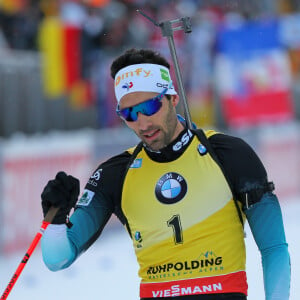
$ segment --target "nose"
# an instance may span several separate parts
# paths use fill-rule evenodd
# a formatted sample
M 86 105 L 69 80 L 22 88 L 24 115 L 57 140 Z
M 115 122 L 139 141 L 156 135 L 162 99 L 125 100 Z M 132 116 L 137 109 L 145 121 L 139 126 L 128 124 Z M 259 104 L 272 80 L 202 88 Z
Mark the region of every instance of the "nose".
M 140 130 L 145 130 L 152 124 L 151 119 L 151 117 L 149 116 L 147 116 L 139 112 L 138 115 L 137 121 L 136 121 L 138 126 Z

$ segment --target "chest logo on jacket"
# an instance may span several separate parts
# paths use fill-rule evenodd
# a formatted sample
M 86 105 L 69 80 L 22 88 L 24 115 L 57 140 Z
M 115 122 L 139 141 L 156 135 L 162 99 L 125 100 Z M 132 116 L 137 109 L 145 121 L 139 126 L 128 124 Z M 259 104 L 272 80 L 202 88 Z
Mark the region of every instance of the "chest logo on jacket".
M 156 197 L 159 201 L 160 202 L 164 204 L 173 204 L 178 202 L 183 199 L 187 191 L 187 185 L 186 181 L 183 176 L 177 173 L 171 172 L 164 174 L 157 182 L 155 188 L 155 193 Z

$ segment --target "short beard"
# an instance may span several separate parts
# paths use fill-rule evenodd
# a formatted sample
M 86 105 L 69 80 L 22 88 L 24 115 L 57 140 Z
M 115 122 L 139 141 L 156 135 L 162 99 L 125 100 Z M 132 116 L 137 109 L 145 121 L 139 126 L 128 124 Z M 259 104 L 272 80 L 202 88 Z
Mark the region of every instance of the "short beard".
M 156 147 L 153 145 L 158 144 L 154 142 L 152 146 L 147 143 L 143 141 L 146 146 L 150 150 L 154 152 L 159 152 L 159 150 L 164 148 L 170 144 L 173 140 L 174 138 L 174 134 L 176 130 L 177 122 L 178 122 L 176 114 L 174 114 L 173 107 L 170 100 L 169 102 L 168 100 L 169 106 L 169 108 L 167 116 L 165 122 L 162 127 L 162 128 L 157 128 L 162 132 L 163 136 L 162 141 L 161 139 L 160 143 L 161 144 Z M 163 128 L 166 129 L 166 131 L 163 130 Z
M 178 121 L 177 116 L 173 111 L 173 107 L 171 103 L 171 101 L 169 101 L 169 109 L 166 120 L 165 127 L 165 128 L 169 129 L 166 131 L 169 131 L 165 134 L 164 143 L 165 143 L 164 147 L 165 147 L 171 143 L 173 141 L 175 132 L 176 130 L 177 123 Z

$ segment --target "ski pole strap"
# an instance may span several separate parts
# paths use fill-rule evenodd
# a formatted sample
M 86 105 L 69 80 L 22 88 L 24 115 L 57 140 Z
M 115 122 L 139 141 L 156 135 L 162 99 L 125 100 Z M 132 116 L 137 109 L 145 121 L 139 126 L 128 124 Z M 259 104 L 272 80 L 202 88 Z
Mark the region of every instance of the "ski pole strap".
M 52 206 L 49 210 L 44 218 L 43 222 L 53 223 L 52 222 L 56 214 L 60 208 L 58 207 L 56 207 Z

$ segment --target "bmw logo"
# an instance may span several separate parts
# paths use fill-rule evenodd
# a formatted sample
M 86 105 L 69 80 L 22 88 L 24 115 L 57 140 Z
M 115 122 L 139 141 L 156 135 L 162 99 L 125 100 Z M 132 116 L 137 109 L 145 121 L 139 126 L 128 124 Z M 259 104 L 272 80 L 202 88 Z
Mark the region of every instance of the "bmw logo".
M 183 199 L 187 191 L 187 185 L 186 181 L 180 174 L 172 172 L 164 174 L 161 178 L 160 178 L 156 184 L 155 189 L 155 193 L 156 197 L 159 201 L 160 202 L 164 204 L 173 204 L 178 202 Z

